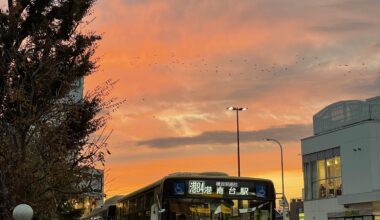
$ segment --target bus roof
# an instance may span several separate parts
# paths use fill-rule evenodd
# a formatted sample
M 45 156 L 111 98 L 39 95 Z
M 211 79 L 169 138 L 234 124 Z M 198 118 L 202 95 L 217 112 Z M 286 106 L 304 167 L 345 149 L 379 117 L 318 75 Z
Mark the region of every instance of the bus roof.
M 140 193 L 148 191 L 162 184 L 165 180 L 170 179 L 174 179 L 178 178 L 183 179 L 191 178 L 210 179 L 214 179 L 235 180 L 239 180 L 258 181 L 269 182 L 273 184 L 272 180 L 267 179 L 257 178 L 247 177 L 243 177 L 229 176 L 228 174 L 221 172 L 203 172 L 199 173 L 193 172 L 176 172 L 178 173 L 173 173 L 166 176 L 157 181 L 142 188 L 138 190 L 128 194 L 120 198 L 117 202 L 122 201 L 128 198 L 134 197 L 136 195 L 140 194 Z

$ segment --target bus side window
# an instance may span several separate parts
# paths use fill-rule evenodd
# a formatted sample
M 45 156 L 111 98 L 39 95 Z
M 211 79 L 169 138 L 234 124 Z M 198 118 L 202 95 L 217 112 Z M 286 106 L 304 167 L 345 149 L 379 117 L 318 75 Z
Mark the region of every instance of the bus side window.
M 152 191 L 153 192 L 148 192 L 145 197 L 145 210 L 150 210 L 152 205 L 153 205 L 154 201 L 154 192 Z
M 137 211 L 136 208 L 137 204 L 137 200 L 136 199 L 132 199 L 130 200 L 129 201 L 129 206 L 128 215 L 128 219 L 134 220 L 136 219 L 136 215 Z
M 129 201 L 127 200 L 123 202 L 123 208 L 121 220 L 127 220 L 128 218 L 129 205 Z
M 108 207 L 107 220 L 115 220 L 116 214 L 116 206 L 114 205 L 112 205 Z
M 144 208 L 144 195 L 140 196 L 137 199 L 137 218 L 142 220 L 142 218 L 143 220 L 145 215 Z

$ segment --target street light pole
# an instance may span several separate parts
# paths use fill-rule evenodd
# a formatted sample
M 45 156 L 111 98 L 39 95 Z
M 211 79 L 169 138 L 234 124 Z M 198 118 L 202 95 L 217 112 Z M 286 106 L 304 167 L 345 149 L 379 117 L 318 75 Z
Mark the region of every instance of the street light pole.
M 284 190 L 284 176 L 283 159 L 283 149 L 281 144 L 278 140 L 269 138 L 265 139 L 267 141 L 271 141 L 275 142 L 279 145 L 281 153 L 281 165 L 282 181 L 282 201 L 283 211 L 285 208 L 284 202 L 285 197 Z
M 239 134 L 239 111 L 244 111 L 248 109 L 249 108 L 237 107 L 228 107 L 227 110 L 236 111 L 237 123 L 237 150 L 238 166 L 238 177 L 240 177 L 240 151 Z
M 237 122 L 237 148 L 238 164 L 238 177 L 240 177 L 240 151 L 239 136 L 239 110 L 236 110 Z

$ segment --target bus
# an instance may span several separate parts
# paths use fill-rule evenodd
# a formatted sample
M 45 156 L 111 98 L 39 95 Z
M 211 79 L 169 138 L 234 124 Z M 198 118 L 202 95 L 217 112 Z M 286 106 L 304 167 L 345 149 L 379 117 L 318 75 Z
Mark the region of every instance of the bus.
M 227 174 L 218 172 L 207 172 L 205 173 L 177 173 L 171 174 L 154 183 L 123 197 L 119 199 L 116 205 L 116 219 L 121 220 L 226 220 L 275 220 L 275 207 L 276 195 L 273 182 L 269 180 L 253 178 L 228 176 Z
M 98 207 L 93 210 L 87 215 L 81 218 L 81 220 L 116 220 L 116 204 L 119 199 L 123 197 L 121 196 L 115 196 L 106 200 L 104 204 L 99 207 Z

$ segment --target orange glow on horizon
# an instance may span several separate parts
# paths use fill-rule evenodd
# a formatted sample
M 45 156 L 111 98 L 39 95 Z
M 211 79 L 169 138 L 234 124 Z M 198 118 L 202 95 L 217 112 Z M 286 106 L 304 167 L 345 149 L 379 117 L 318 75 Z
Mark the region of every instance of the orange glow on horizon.
M 154 1 L 118 0 L 112 1 L 98 0 L 94 9 L 95 20 L 88 28 L 104 35 L 95 55 L 99 58 L 99 71 L 85 79 L 85 90 L 89 91 L 109 78 L 120 80 L 110 95 L 127 99 L 126 104 L 113 113 L 107 127 L 113 131 L 109 144 L 112 155 L 106 158 L 106 195 L 126 194 L 144 186 L 170 173 L 189 171 L 197 172 L 218 171 L 236 175 L 236 152 L 235 135 L 228 141 L 223 134 L 229 135 L 236 132 L 236 114 L 225 109 L 229 106 L 247 106 L 247 111 L 239 113 L 241 133 L 265 135 L 269 138 L 279 138 L 284 147 L 285 189 L 288 199 L 301 196 L 303 182 L 300 149 L 300 139 L 312 135 L 311 131 L 296 130 L 282 135 L 274 128 L 290 125 L 301 127 L 307 124 L 311 129 L 313 115 L 327 105 L 340 100 L 368 98 L 380 94 L 378 70 L 378 40 L 375 28 L 371 28 L 377 20 L 377 11 L 365 4 L 361 4 L 362 10 L 357 10 L 358 5 L 341 4 L 348 10 L 343 11 L 333 3 L 297 2 L 289 4 L 285 1 L 218 1 Z M 273 143 L 266 143 L 259 140 L 245 140 L 241 138 L 241 175 L 272 179 L 279 190 L 280 180 L 279 148 Z M 353 14 L 362 19 L 363 26 L 357 27 L 357 22 L 349 19 Z M 176 142 L 185 143 L 177 147 Z

